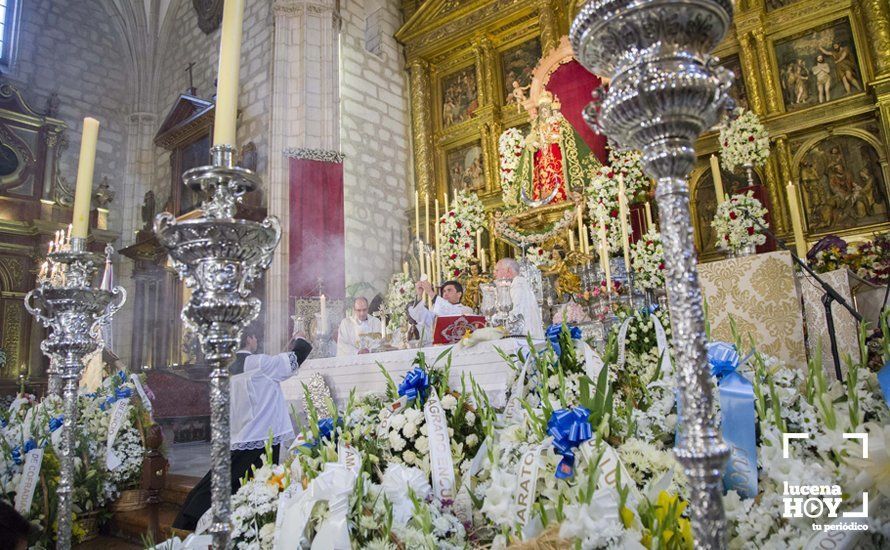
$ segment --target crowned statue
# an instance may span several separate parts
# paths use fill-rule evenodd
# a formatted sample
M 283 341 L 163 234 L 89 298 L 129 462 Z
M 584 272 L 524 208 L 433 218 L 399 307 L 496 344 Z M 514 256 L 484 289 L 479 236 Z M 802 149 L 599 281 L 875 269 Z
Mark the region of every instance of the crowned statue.
M 516 177 L 522 200 L 528 205 L 540 206 L 559 203 L 567 199 L 571 190 L 583 187 L 585 179 L 589 178 L 598 162 L 581 136 L 561 113 L 559 100 L 548 91 L 544 91 L 537 100 L 536 108 L 532 114 L 530 133 L 525 137 L 524 146 L 517 168 Z

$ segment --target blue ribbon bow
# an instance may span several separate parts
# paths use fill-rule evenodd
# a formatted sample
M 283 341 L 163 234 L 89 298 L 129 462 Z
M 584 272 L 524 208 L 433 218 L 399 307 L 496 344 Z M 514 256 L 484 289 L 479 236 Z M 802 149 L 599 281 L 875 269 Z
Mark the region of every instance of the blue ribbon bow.
M 546 337 L 550 342 L 557 356 L 561 356 L 561 351 L 560 338 L 562 331 L 562 324 L 551 324 L 546 331 Z M 570 337 L 574 340 L 579 340 L 582 336 L 582 332 L 580 328 L 572 325 L 569 329 Z
M 758 475 L 757 466 L 757 454 L 755 428 L 756 423 L 753 384 L 736 371 L 742 361 L 734 345 L 724 342 L 712 342 L 706 347 L 712 374 L 717 378 L 719 396 L 722 414 L 722 436 L 729 446 L 731 453 L 723 478 L 725 491 L 736 490 L 742 498 L 754 498 L 757 494 Z
M 124 386 L 125 387 L 120 387 L 116 389 L 115 394 L 116 400 L 128 398 L 133 395 L 133 391 L 130 387 Z
M 324 440 L 333 440 L 335 424 L 332 418 L 327 417 L 319 420 L 317 427 L 319 434 L 318 438 L 310 442 L 308 441 L 300 445 L 311 449 L 316 447 Z
M 51 433 L 55 431 L 60 428 L 63 424 L 64 420 L 64 415 L 60 415 L 49 420 L 49 429 Z
M 429 385 L 429 378 L 427 372 L 416 366 L 413 370 L 408 372 L 398 388 L 398 392 L 399 396 L 404 396 L 410 401 L 419 397 L 422 402 L 426 396 L 426 391 Z
M 563 457 L 556 470 L 555 477 L 561 479 L 573 477 L 575 459 L 574 450 L 577 446 L 591 438 L 593 434 L 592 426 L 589 421 L 590 410 L 580 406 L 571 408 L 560 409 L 553 412 L 548 421 L 548 432 L 553 438 L 553 444 L 555 452 Z
M 19 445 L 13 448 L 11 452 L 11 456 L 14 461 L 18 466 L 24 463 L 24 456 L 29 452 L 37 448 L 37 442 L 33 438 L 29 438 L 24 445 L 24 449 Z

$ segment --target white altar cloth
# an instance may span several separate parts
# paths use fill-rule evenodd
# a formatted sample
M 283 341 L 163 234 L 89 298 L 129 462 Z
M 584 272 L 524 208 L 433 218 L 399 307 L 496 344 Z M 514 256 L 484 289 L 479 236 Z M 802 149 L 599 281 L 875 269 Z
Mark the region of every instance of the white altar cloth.
M 385 393 L 387 382 L 378 365 L 382 364 L 396 384 L 400 383 L 406 373 L 412 369 L 412 364 L 419 351 L 425 354 L 428 365 L 432 365 L 441 354 L 452 347 L 440 345 L 421 348 L 351 356 L 313 359 L 304 362 L 295 376 L 281 383 L 281 388 L 288 403 L 302 418 L 304 397 L 303 385 L 315 374 L 321 374 L 330 388 L 332 398 L 339 407 L 345 405 L 351 391 L 355 389 L 357 397 L 372 393 Z M 483 342 L 473 347 L 457 349 L 451 356 L 450 382 L 452 387 L 459 387 L 462 374 L 472 375 L 476 382 L 487 393 L 492 404 L 497 407 L 504 406 L 509 383 L 513 377 L 511 366 L 507 364 L 498 350 L 509 356 L 526 344 L 527 340 L 519 338 L 509 338 L 500 340 Z M 587 374 L 595 379 L 603 365 L 602 360 L 587 344 L 580 342 L 579 356 L 584 358 Z M 443 367 L 448 356 L 444 356 L 438 364 Z M 548 345 L 543 341 L 538 344 L 539 348 Z

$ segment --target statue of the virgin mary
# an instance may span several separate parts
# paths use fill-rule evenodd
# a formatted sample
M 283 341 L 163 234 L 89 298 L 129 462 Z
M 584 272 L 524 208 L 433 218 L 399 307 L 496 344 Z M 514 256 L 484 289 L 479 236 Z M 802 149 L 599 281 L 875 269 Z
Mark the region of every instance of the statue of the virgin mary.
M 531 123 L 531 129 L 525 140 L 524 148 L 516 172 L 516 178 L 522 201 L 529 205 L 540 206 L 562 202 L 568 198 L 569 191 L 582 188 L 586 179 L 590 177 L 599 163 L 582 138 L 560 112 L 560 103 L 550 92 L 544 91 L 537 101 L 537 108 Z

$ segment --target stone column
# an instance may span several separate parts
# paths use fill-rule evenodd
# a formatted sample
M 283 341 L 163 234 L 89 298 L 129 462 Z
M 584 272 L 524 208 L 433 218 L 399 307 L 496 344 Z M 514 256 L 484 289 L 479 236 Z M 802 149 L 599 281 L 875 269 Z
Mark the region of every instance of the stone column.
M 539 20 L 541 28 L 541 38 L 542 54 L 545 55 L 552 50 L 556 48 L 559 42 L 560 34 L 558 19 L 551 0 L 539 0 L 538 4 Z
M 433 161 L 432 134 L 432 114 L 430 110 L 432 106 L 430 72 L 429 64 L 424 59 L 416 58 L 409 63 L 411 105 L 412 113 L 412 129 L 415 181 L 416 189 L 425 197 L 435 192 L 433 188 Z
M 854 3 L 854 9 L 864 25 L 868 39 L 870 56 L 874 65 L 874 69 L 876 80 L 890 75 L 890 9 L 886 0 L 860 0 Z
M 767 52 L 765 35 L 762 29 L 756 29 L 751 32 L 753 38 L 758 58 L 760 73 L 765 90 L 767 113 L 777 113 L 780 109 L 777 90 Z
M 266 276 L 265 317 L 266 350 L 280 350 L 289 338 L 289 253 L 290 197 L 289 162 L 285 153 L 287 149 L 309 148 L 335 151 L 339 150 L 338 33 L 339 19 L 334 0 L 305 1 L 299 0 L 276 0 L 273 6 L 272 84 L 270 117 L 269 168 L 264 177 L 269 215 L 277 216 L 281 222 L 282 238 Z
M 739 38 L 740 46 L 739 58 L 751 110 L 756 114 L 760 116 L 765 115 L 765 108 L 760 85 L 760 75 L 756 65 L 755 60 L 757 53 L 752 43 L 751 35 L 747 33 L 743 33 Z

